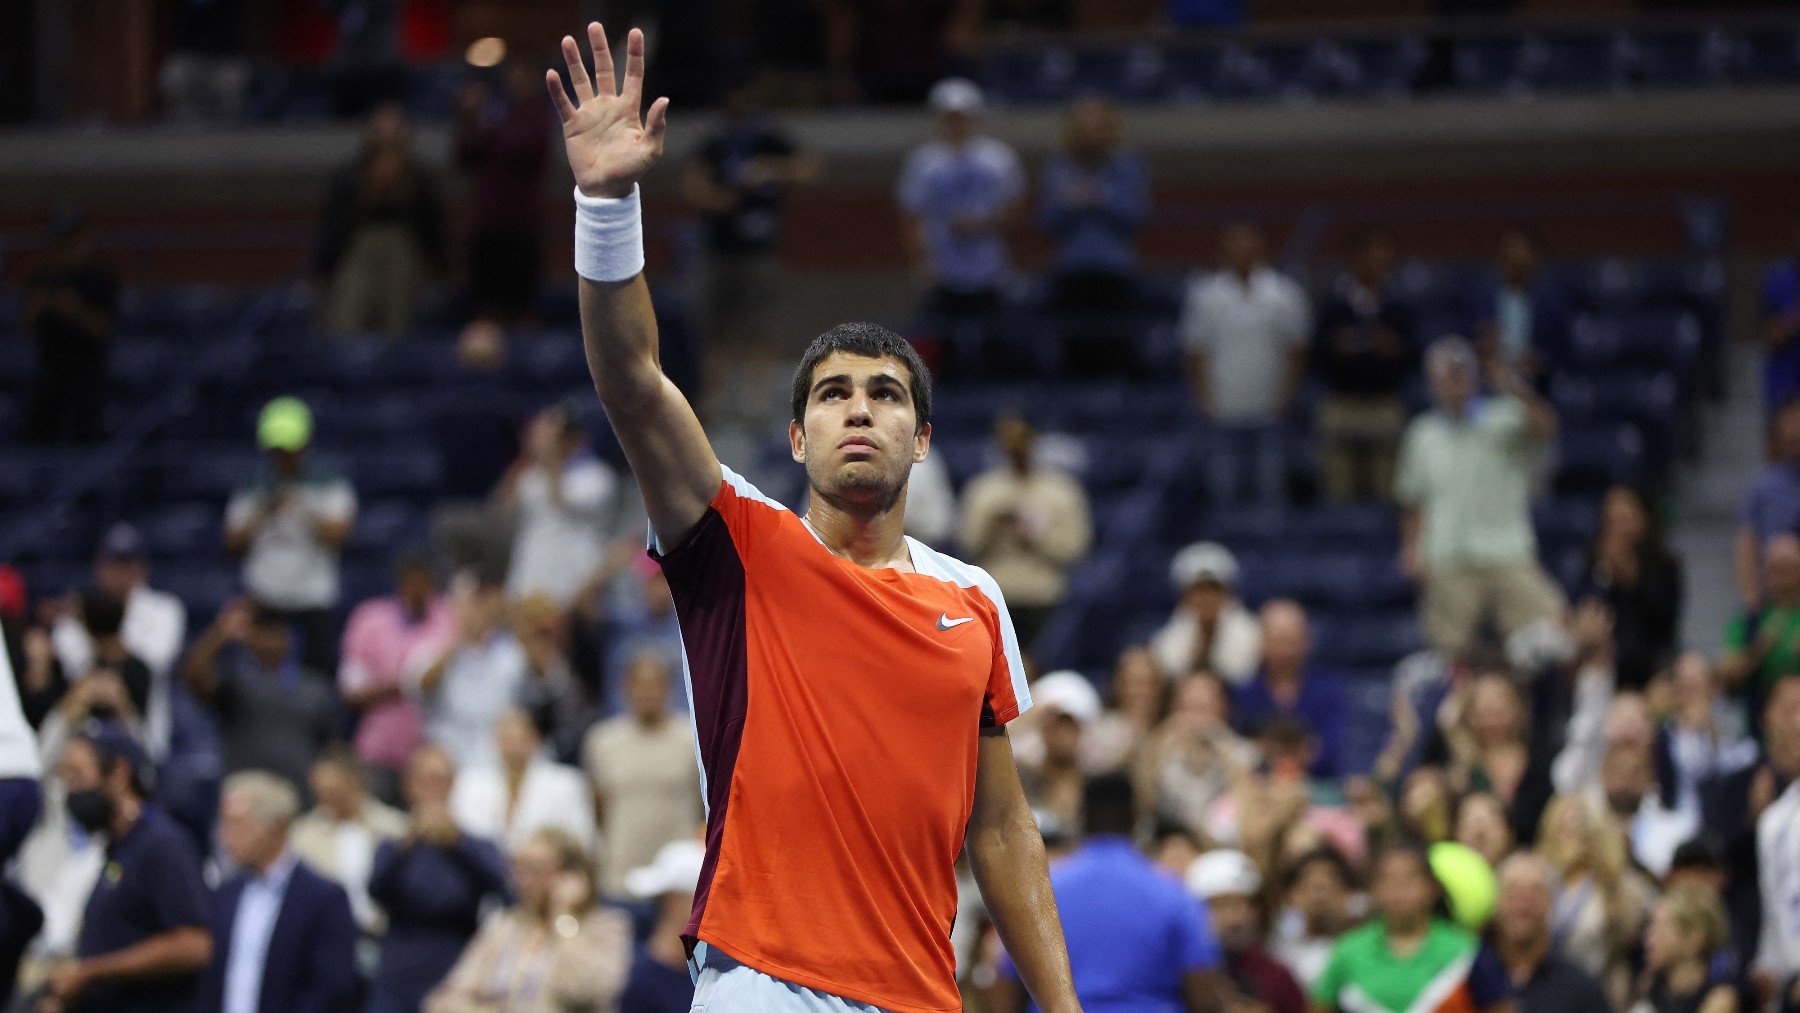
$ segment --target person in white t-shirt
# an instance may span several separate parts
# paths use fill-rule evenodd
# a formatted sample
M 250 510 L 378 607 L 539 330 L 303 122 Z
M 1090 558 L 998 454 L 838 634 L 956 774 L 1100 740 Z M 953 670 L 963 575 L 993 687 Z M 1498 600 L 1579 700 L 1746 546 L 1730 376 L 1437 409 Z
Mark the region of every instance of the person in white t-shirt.
M 93 572 L 95 585 L 102 593 L 125 602 L 121 635 L 126 651 L 146 664 L 151 676 L 147 713 L 143 716 L 145 745 L 154 760 L 166 757 L 171 729 L 169 701 L 172 666 L 184 643 L 187 617 L 184 604 L 173 595 L 148 587 L 148 568 L 139 531 L 128 523 L 116 523 L 102 537 Z M 69 608 L 53 623 L 52 634 L 56 655 L 65 673 L 83 673 L 94 664 L 94 646 L 77 609 Z
M 507 598 L 518 601 L 533 593 L 545 594 L 561 609 L 569 609 L 588 576 L 601 564 L 605 553 L 604 521 L 617 492 L 618 480 L 613 471 L 585 449 L 584 435 L 572 410 L 559 405 L 541 412 L 528 426 L 523 456 L 504 480 L 498 495 L 503 505 L 518 509 L 518 527 L 506 583 Z
M 451 815 L 466 832 L 501 843 L 504 848 L 515 849 L 540 830 L 553 827 L 563 830 L 590 851 L 596 838 L 596 821 L 587 780 L 579 769 L 553 761 L 543 750 L 543 737 L 530 715 L 520 708 L 505 712 L 494 725 L 497 763 L 466 766 L 457 777 L 450 802 Z
M 1267 263 L 1264 234 L 1252 224 L 1240 223 L 1228 226 L 1221 235 L 1222 270 L 1210 275 L 1197 275 L 1189 284 L 1179 323 L 1189 377 L 1201 410 L 1218 426 L 1208 464 L 1214 494 L 1224 500 L 1253 500 L 1274 504 L 1283 498 L 1287 456 L 1281 428 L 1304 376 L 1306 347 L 1311 325 L 1309 304 L 1302 287 Z

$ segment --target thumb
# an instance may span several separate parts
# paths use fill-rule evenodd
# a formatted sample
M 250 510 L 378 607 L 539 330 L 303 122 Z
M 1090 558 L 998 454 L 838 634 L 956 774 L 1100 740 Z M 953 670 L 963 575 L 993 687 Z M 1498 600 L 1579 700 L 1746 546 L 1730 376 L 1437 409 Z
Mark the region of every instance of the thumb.
M 646 114 L 645 123 L 646 132 L 652 143 L 661 148 L 667 127 L 667 112 L 671 102 L 666 96 L 655 100 Z

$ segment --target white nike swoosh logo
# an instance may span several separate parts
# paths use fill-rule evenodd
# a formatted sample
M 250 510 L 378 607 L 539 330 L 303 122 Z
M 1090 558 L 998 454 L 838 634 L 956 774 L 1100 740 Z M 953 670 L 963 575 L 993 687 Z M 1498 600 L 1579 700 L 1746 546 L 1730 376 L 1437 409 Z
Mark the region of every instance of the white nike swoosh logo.
M 941 631 L 946 631 L 962 624 L 972 621 L 974 617 L 967 617 L 955 619 L 950 619 L 946 613 L 941 613 L 937 623 L 937 629 Z

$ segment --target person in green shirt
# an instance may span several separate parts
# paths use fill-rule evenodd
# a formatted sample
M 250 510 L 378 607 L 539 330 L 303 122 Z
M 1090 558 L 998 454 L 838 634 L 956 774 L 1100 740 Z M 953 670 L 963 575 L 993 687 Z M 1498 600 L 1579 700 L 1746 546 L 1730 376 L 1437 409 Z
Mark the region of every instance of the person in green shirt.
M 1320 1013 L 1512 1013 L 1511 992 L 1497 963 L 1482 951 L 1478 938 L 1450 921 L 1443 887 L 1433 873 L 1425 846 L 1412 842 L 1398 842 L 1385 847 L 1376 857 L 1370 894 L 1375 914 L 1372 920 L 1340 937 L 1324 970 L 1311 989 L 1311 1004 Z
M 1765 550 L 1765 569 L 1768 597 L 1761 611 L 1741 613 L 1732 620 L 1726 631 L 1726 654 L 1719 664 L 1723 682 L 1758 701 L 1781 676 L 1800 672 L 1800 534 L 1780 534 L 1768 540 Z

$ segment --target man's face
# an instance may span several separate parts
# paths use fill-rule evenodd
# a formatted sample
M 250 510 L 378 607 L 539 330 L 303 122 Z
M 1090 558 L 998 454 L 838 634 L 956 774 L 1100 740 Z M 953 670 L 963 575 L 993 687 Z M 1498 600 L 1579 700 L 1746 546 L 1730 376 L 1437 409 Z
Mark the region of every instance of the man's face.
M 975 114 L 968 112 L 951 110 L 941 113 L 939 119 L 940 137 L 953 146 L 960 146 L 974 134 L 977 120 Z
M 496 744 L 499 755 L 509 764 L 522 765 L 528 762 L 541 745 L 541 740 L 530 718 L 521 712 L 513 711 L 502 716 L 495 726 Z
M 446 754 L 436 748 L 425 748 L 414 754 L 406 769 L 403 787 L 409 806 L 415 810 L 422 806 L 447 806 L 454 785 L 455 775 L 454 766 Z
M 90 745 L 85 741 L 77 740 L 72 742 L 64 749 L 58 764 L 58 774 L 68 792 L 82 791 L 100 787 L 103 779 L 99 758 Z
M 1537 252 L 1530 238 L 1518 231 L 1508 231 L 1501 239 L 1497 257 L 1500 268 L 1507 281 L 1518 284 L 1528 281 L 1535 272 L 1538 264 Z
M 1357 251 L 1356 270 L 1359 277 L 1366 283 L 1375 284 L 1385 280 L 1391 271 L 1396 257 L 1394 244 L 1385 236 L 1372 236 Z
M 430 570 L 425 567 L 409 565 L 401 568 L 397 575 L 397 592 L 399 597 L 409 608 L 422 609 L 427 606 L 435 592 L 435 583 Z
M 1191 584 L 1187 590 L 1186 599 L 1190 607 L 1201 620 L 1209 622 L 1215 620 L 1229 601 L 1231 596 L 1230 590 L 1216 581 L 1209 579 L 1203 579 Z
M 1540 861 L 1520 860 L 1503 866 L 1498 887 L 1495 928 L 1502 942 L 1530 943 L 1542 938 L 1547 931 L 1552 898 L 1546 871 Z
M 356 777 L 337 763 L 326 761 L 320 761 L 314 765 L 309 774 L 309 783 L 312 793 L 322 806 L 338 812 L 350 812 L 356 809 L 362 793 L 361 786 Z
M 1264 661 L 1269 668 L 1291 668 L 1303 665 L 1309 649 L 1309 639 L 1305 614 L 1298 606 L 1291 603 L 1271 603 L 1263 607 L 1261 619 Z
M 1441 362 L 1433 365 L 1430 371 L 1430 386 L 1434 402 L 1443 412 L 1459 417 L 1476 393 L 1476 380 L 1473 372 L 1455 365 Z
M 102 556 L 95 563 L 95 581 L 98 588 L 106 595 L 121 599 L 127 597 L 132 589 L 143 579 L 144 569 L 140 561 L 126 557 Z
M 1061 712 L 1053 714 L 1042 730 L 1046 760 L 1071 764 L 1076 761 L 1082 737 L 1082 725 L 1073 717 Z
M 899 500 L 913 464 L 924 459 L 929 446 L 930 426 L 919 427 L 910 391 L 908 368 L 897 360 L 834 352 L 815 365 L 802 423 L 790 423 L 791 456 L 806 466 L 810 487 L 830 501 L 885 510 Z
M 239 865 L 259 869 L 278 855 L 285 843 L 285 828 L 269 826 L 255 818 L 250 803 L 241 794 L 228 794 L 222 801 L 219 820 L 219 836 L 221 845 L 229 857 Z
M 1290 902 L 1313 927 L 1338 921 L 1346 916 L 1349 891 L 1335 868 L 1327 861 L 1316 860 L 1309 863 L 1298 873 L 1290 893 Z
M 292 478 L 300 474 L 302 461 L 302 451 L 271 449 L 268 453 L 272 468 L 277 476 L 284 478 Z
M 1242 895 L 1226 894 L 1211 898 L 1207 903 L 1214 929 L 1222 945 L 1227 951 L 1236 952 L 1248 949 L 1255 945 L 1261 936 L 1259 921 L 1255 904 L 1252 898 Z
M 260 663 L 267 667 L 273 667 L 284 661 L 289 651 L 290 633 L 286 624 L 278 620 L 252 622 L 246 643 L 247 647 Z
M 629 667 L 625 689 L 627 701 L 632 713 L 640 717 L 652 717 L 662 713 L 668 692 L 668 672 L 659 661 L 646 659 L 635 662 Z
M 1615 742 L 1608 747 L 1603 760 L 1601 775 L 1602 787 L 1611 807 L 1618 813 L 1635 813 L 1645 796 L 1654 785 L 1654 768 L 1649 749 L 1636 742 Z
M 1262 263 L 1265 253 L 1265 244 L 1261 232 L 1251 225 L 1233 225 L 1224 230 L 1220 237 L 1221 261 L 1226 269 L 1242 274 L 1249 274 Z

